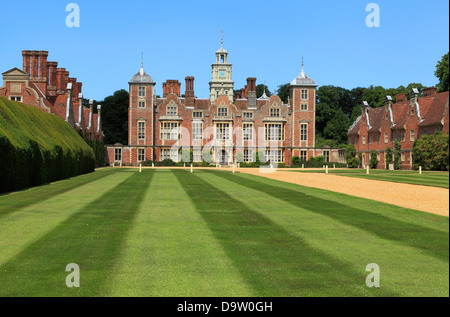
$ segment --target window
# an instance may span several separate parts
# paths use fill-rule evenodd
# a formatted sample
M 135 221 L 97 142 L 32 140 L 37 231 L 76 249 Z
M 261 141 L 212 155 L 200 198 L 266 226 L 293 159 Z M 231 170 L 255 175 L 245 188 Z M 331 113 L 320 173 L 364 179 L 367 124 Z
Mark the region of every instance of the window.
M 115 151 L 115 161 L 121 161 L 122 159 L 122 149 L 120 148 L 116 148 Z
M 280 117 L 280 109 L 276 108 L 272 108 L 271 110 L 270 108 L 270 117 Z
M 138 107 L 141 108 L 145 108 L 146 104 L 145 101 L 139 101 L 138 103 Z
M 253 162 L 253 151 L 251 150 L 244 150 L 243 152 L 244 158 L 244 162 Z
M 245 141 L 249 141 L 253 140 L 253 124 L 248 124 L 244 123 L 243 126 L 243 140 Z
M 307 161 L 307 151 L 303 150 L 301 151 L 300 152 L 300 161 L 305 162 L 303 161 Z
M 303 100 L 307 100 L 308 98 L 308 90 L 302 90 L 301 93 L 301 99 Z
M 230 135 L 229 134 L 229 123 L 217 123 L 216 126 L 216 135 L 215 139 L 220 140 L 229 140 Z
M 377 155 L 377 160 L 380 161 L 381 159 L 381 153 L 378 152 Z
M 373 136 L 371 135 L 369 135 L 369 144 L 372 144 L 373 142 Z
M 265 153 L 265 158 L 266 162 L 270 161 L 272 163 L 276 163 L 283 162 L 283 159 L 282 150 L 266 150 Z
M 404 142 L 405 140 L 405 132 L 403 129 L 401 132 L 401 142 Z
M 308 139 L 308 124 L 304 123 L 303 122 L 300 126 L 300 141 L 307 141 Z
M 410 141 L 413 142 L 415 141 L 415 131 L 414 130 L 410 130 Z
M 365 144 L 366 144 L 366 137 L 364 134 L 362 137 L 362 143 Z
M 160 133 L 161 137 L 161 140 L 176 140 L 180 138 L 179 127 L 178 123 L 176 122 L 162 122 L 161 125 L 161 129 Z
M 162 149 L 161 154 L 161 161 L 165 160 L 169 160 L 169 159 L 175 162 L 179 162 L 179 153 L 177 149 Z
M 11 101 L 22 102 L 22 97 L 18 96 L 11 96 L 10 99 Z
M 403 151 L 401 154 L 401 160 L 402 162 L 405 161 L 405 154 Z
M 145 149 L 138 149 L 138 161 L 141 162 L 145 161 Z
M 308 109 L 308 105 L 306 103 L 302 103 L 301 106 L 301 111 L 307 111 Z
M 266 124 L 265 127 L 265 140 L 268 141 L 280 141 L 284 140 L 284 132 L 283 125 L 281 124 Z
M 377 136 L 377 143 L 380 144 L 380 133 L 378 133 Z
M 218 108 L 218 116 L 225 117 L 228 115 L 228 109 L 223 107 L 222 108 Z
M 203 117 L 203 113 L 200 111 L 194 111 L 193 114 L 193 118 L 201 118 Z
M 428 135 L 428 128 L 423 128 L 423 133 L 424 135 Z
M 389 133 L 385 133 L 384 136 L 384 143 L 388 143 L 389 141 Z
M 243 112 L 243 119 L 253 119 L 253 113 L 251 112 Z
M 140 87 L 138 88 L 139 92 L 139 97 L 145 97 L 145 87 Z
M 330 161 L 330 151 L 323 151 L 323 156 L 326 163 L 329 163 Z
M 413 105 L 411 108 L 411 116 L 413 116 L 415 112 L 414 107 Z
M 138 124 L 138 140 L 144 140 L 145 138 L 145 122 L 139 121 Z
M 202 153 L 201 148 L 194 148 L 193 151 L 193 162 L 202 162 Z
M 202 140 L 202 131 L 203 133 L 202 126 L 202 122 L 193 122 L 192 130 L 193 140 Z
M 169 116 L 176 116 L 177 114 L 177 106 L 168 106 L 167 109 L 166 113 L 168 117 Z

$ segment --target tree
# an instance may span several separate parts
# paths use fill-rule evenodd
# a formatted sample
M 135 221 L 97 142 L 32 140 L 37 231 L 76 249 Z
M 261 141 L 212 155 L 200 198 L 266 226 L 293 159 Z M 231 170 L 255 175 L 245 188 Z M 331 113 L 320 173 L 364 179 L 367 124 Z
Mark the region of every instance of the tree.
M 449 133 L 443 134 L 441 132 L 437 132 L 435 135 L 427 136 L 429 135 L 424 135 L 420 138 L 414 142 L 413 150 L 414 164 L 414 168 L 417 169 L 421 166 L 426 170 L 449 171 Z
M 114 144 L 119 143 L 125 145 L 128 143 L 128 119 L 129 97 L 129 93 L 125 90 L 122 89 L 117 91 L 111 96 L 106 97 L 102 104 L 102 127 L 105 135 L 104 142 L 106 144 Z
M 277 94 L 284 103 L 287 105 L 290 94 L 290 90 L 289 88 L 290 84 L 288 83 L 283 85 L 278 86 Z
M 354 145 L 353 146 L 352 144 L 347 146 L 345 154 L 345 158 L 349 168 L 358 168 L 361 163 L 361 161 L 359 157 L 357 157 L 356 152 Z
M 439 92 L 449 91 L 449 53 L 447 52 L 437 64 L 436 67 L 435 76 L 439 79 L 439 83 L 437 86 L 437 92 L 441 93 Z
M 257 98 L 260 98 L 263 94 L 265 90 L 267 96 L 269 97 L 272 96 L 272 95 L 269 90 L 267 86 L 263 84 L 260 84 L 256 86 L 256 94 Z
M 369 164 L 371 169 L 376 169 L 379 161 L 377 157 L 377 152 L 375 150 L 371 150 L 370 153 L 370 159 Z
M 346 144 L 348 139 L 347 135 L 348 129 L 350 125 L 350 120 L 345 114 L 342 109 L 334 110 L 334 114 L 330 121 L 327 124 L 323 132 L 324 137 L 327 138 L 332 139 L 341 144 Z
M 394 169 L 396 170 L 400 170 L 402 169 L 401 160 L 401 144 L 399 140 L 396 140 L 394 144 Z
M 291 162 L 292 160 L 292 165 L 297 166 L 299 166 L 301 163 L 301 158 L 298 156 L 293 156 Z

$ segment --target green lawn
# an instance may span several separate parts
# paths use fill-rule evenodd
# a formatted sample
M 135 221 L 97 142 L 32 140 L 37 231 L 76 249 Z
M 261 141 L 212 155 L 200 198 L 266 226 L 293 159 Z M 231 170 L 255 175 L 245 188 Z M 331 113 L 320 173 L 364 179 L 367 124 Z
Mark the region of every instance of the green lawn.
M 185 170 L 145 170 L 141 174 L 135 169 L 104 169 L 91 174 L 7 195 L 0 196 L 0 296 L 274 296 L 449 296 L 449 218 L 336 193 L 275 181 L 252 175 L 210 170 L 195 171 L 194 175 Z M 65 284 L 66 277 L 65 266 L 76 262 L 80 267 L 80 288 L 68 288 Z M 380 266 L 381 288 L 366 287 L 366 267 L 371 262 Z
M 328 173 L 335 175 L 370 179 L 375 180 L 395 182 L 419 185 L 449 188 L 449 172 L 424 172 L 421 176 L 418 171 L 399 171 L 377 170 L 371 170 L 369 175 L 366 174 L 366 170 L 360 169 L 334 169 L 330 168 Z M 325 173 L 325 170 L 310 170 L 306 169 L 304 170 L 295 170 L 295 172 L 324 173 Z

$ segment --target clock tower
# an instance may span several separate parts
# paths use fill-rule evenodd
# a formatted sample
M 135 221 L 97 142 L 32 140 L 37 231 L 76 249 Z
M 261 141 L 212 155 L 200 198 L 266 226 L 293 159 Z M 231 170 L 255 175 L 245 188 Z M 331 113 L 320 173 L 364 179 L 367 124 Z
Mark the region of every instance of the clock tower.
M 228 53 L 223 47 L 223 31 L 222 33 L 221 47 L 216 53 L 216 62 L 212 66 L 212 81 L 208 84 L 210 84 L 210 101 L 215 102 L 220 95 L 226 95 L 231 101 L 234 93 L 234 83 L 232 80 L 232 64 L 228 63 Z

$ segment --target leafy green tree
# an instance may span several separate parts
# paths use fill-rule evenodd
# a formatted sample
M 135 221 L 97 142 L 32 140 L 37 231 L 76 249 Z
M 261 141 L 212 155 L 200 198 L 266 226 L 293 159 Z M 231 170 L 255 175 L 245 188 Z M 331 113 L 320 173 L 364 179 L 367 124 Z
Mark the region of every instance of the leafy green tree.
M 439 79 L 439 83 L 437 86 L 437 91 L 440 92 L 449 91 L 449 52 L 447 52 L 437 64 L 436 67 L 435 76 Z
M 392 164 L 392 159 L 393 153 L 391 148 L 389 147 L 387 147 L 385 153 L 385 160 L 386 168 L 388 169 L 390 164 Z
M 417 169 L 421 166 L 426 170 L 449 171 L 449 133 L 443 134 L 441 132 L 437 132 L 435 135 L 427 136 L 429 135 L 424 135 L 414 142 L 413 150 L 414 164 L 414 168 Z
M 119 143 L 124 145 L 128 144 L 128 119 L 129 97 L 129 93 L 125 90 L 122 89 L 117 91 L 111 96 L 106 97 L 102 104 L 102 127 L 105 135 L 104 142 L 106 144 L 114 144 Z
M 369 164 L 371 169 L 376 169 L 379 161 L 377 158 L 377 152 L 375 150 L 371 150 L 370 153 L 370 159 Z
M 272 95 L 269 90 L 267 86 L 263 84 L 260 84 L 256 86 L 256 92 L 257 98 L 260 98 L 263 94 L 265 90 L 267 96 L 269 97 L 272 96 Z
M 277 94 L 284 103 L 286 104 L 288 103 L 289 95 L 290 97 L 290 92 L 289 88 L 290 84 L 288 83 L 286 83 L 286 84 L 278 86 Z
M 399 140 L 396 140 L 394 144 L 394 169 L 396 170 L 400 170 L 402 169 L 401 162 L 401 144 Z
M 347 146 L 345 154 L 345 158 L 349 168 L 358 168 L 361 163 L 361 161 L 358 156 L 357 158 L 356 148 L 354 147 L 355 146 L 351 144 Z
M 345 114 L 342 109 L 334 110 L 334 114 L 330 121 L 327 124 L 323 132 L 325 138 L 333 139 L 339 143 L 346 143 L 347 139 L 347 135 L 348 129 L 350 125 L 350 120 Z

